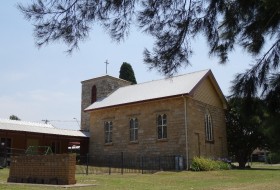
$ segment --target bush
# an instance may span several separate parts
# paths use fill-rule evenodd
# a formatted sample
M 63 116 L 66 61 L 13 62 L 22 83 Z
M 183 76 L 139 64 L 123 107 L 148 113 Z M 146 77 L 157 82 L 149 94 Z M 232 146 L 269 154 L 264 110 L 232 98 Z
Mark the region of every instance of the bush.
M 207 171 L 222 170 L 226 170 L 230 169 L 230 165 L 227 163 L 222 161 L 209 159 L 201 157 L 194 157 L 193 161 L 192 162 L 191 169 L 194 171 Z
M 268 159 L 267 159 L 269 164 L 276 164 L 280 163 L 280 153 L 271 153 L 268 155 Z

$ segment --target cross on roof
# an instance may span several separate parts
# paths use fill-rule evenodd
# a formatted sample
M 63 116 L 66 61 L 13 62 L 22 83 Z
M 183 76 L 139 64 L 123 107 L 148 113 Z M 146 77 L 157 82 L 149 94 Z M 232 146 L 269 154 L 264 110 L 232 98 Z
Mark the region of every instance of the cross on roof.
M 106 75 L 107 73 L 107 65 L 109 64 L 108 60 L 105 61 L 106 67 Z

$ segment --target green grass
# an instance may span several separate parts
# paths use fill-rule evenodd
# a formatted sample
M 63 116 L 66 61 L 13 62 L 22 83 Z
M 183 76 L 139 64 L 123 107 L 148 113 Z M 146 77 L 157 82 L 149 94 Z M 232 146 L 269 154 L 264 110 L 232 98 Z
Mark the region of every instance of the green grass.
M 78 189 L 115 190 L 120 189 L 124 190 L 129 189 L 141 190 L 150 189 L 156 190 L 175 189 L 181 189 L 200 190 L 204 189 L 221 190 L 227 189 L 234 190 L 260 190 L 264 189 L 269 190 L 276 190 L 280 189 L 280 165 L 276 166 L 259 164 L 253 164 L 252 169 L 244 170 L 229 170 L 219 171 L 197 172 L 186 171 L 180 172 L 160 172 L 153 174 L 117 174 L 107 175 L 109 174 L 89 175 L 76 174 L 76 178 L 77 182 L 83 184 L 96 184 L 96 186 L 87 187 L 71 188 L 72 189 Z M 7 189 L 11 190 L 16 189 L 41 189 L 58 189 L 57 187 L 53 187 L 41 185 L 28 185 L 30 184 L 23 185 L 7 184 L 6 182 L 9 170 L 3 168 L 0 172 L 0 189 Z

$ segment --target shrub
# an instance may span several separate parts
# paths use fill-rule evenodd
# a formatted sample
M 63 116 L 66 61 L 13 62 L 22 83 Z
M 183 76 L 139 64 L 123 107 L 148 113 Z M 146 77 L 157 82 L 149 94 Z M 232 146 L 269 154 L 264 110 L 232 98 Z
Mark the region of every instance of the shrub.
M 280 163 L 280 153 L 271 153 L 268 155 L 268 159 L 267 159 L 269 164 L 275 164 Z
M 230 165 L 228 163 L 221 161 L 218 160 L 218 161 L 206 158 L 200 157 L 194 157 L 192 162 L 191 169 L 194 171 L 207 171 L 222 170 L 226 170 L 230 169 Z

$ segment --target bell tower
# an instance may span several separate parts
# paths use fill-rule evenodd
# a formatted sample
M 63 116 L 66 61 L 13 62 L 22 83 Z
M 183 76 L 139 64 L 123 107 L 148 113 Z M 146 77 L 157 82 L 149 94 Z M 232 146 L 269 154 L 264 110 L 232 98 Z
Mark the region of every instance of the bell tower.
M 89 131 L 90 127 L 90 113 L 88 113 L 84 112 L 84 108 L 85 109 L 89 106 L 95 102 L 100 100 L 108 96 L 108 95 L 116 90 L 121 87 L 131 85 L 131 82 L 121 79 L 117 78 L 107 75 L 87 80 L 81 82 L 82 86 L 81 101 L 81 130 L 88 131 Z

